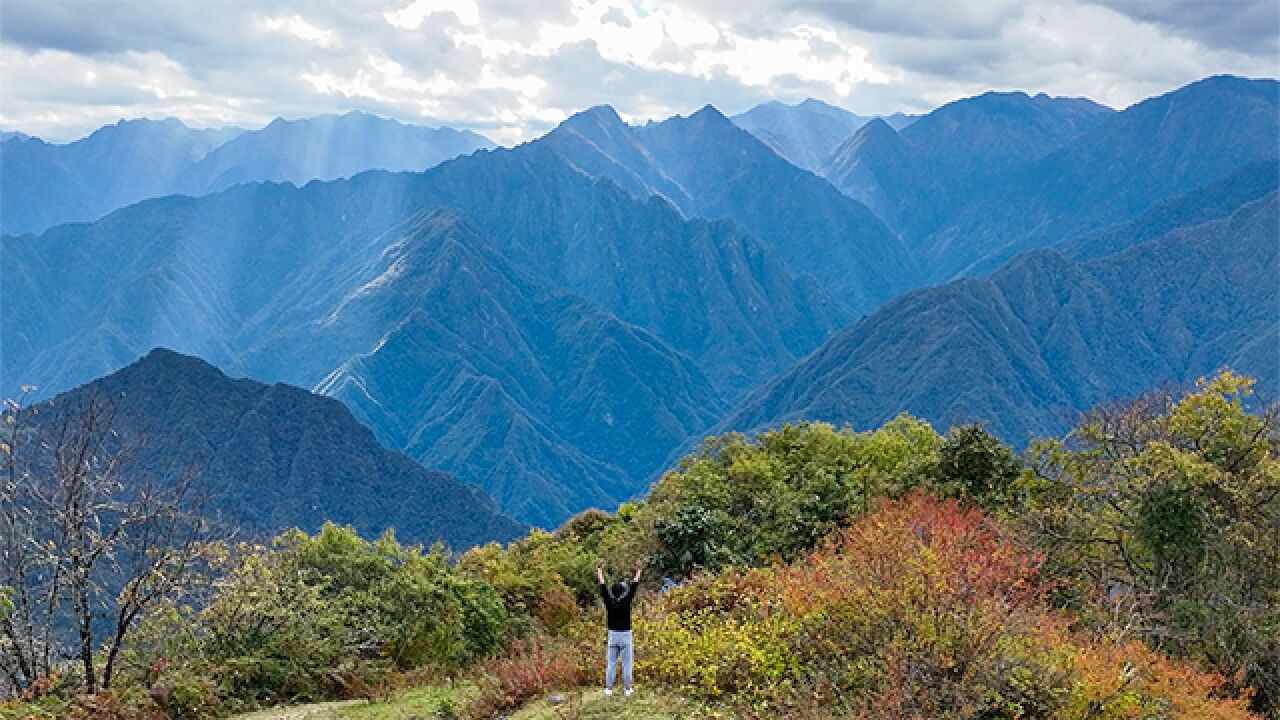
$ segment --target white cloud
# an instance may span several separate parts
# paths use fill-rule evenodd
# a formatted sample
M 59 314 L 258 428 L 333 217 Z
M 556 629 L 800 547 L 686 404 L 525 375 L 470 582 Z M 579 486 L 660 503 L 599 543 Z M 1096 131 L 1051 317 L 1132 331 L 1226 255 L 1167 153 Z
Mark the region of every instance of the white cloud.
M 323 30 L 311 24 L 297 14 L 286 17 L 262 17 L 259 22 L 261 27 L 268 32 L 276 32 L 289 35 L 312 43 L 321 48 L 332 48 L 338 45 L 336 34 L 333 30 Z
M 463 24 L 474 26 L 479 22 L 479 6 L 475 0 L 416 0 L 408 5 L 395 11 L 382 13 L 389 24 L 404 30 L 415 30 L 421 27 L 422 23 L 433 15 L 451 13 Z
M 1087 96 L 1119 107 L 1216 72 L 1268 75 L 1277 67 L 1274 34 L 1257 28 L 1280 21 L 1280 10 L 1270 0 L 1213 2 L 1213 12 L 1193 12 L 1174 0 L 910 0 L 538 0 L 279 0 L 266 9 L 252 0 L 187 3 L 115 0 L 111 13 L 85 13 L 83 0 L 5 0 L 0 7 L 0 126 L 65 141 L 122 116 L 175 116 L 195 125 L 261 125 L 273 118 L 362 109 L 413 121 L 473 128 L 505 143 L 526 139 L 585 106 L 607 102 L 634 121 L 690 111 L 710 101 L 729 114 L 770 98 L 795 101 L 810 95 L 859 112 L 919 111 L 985 89 L 1018 89 Z

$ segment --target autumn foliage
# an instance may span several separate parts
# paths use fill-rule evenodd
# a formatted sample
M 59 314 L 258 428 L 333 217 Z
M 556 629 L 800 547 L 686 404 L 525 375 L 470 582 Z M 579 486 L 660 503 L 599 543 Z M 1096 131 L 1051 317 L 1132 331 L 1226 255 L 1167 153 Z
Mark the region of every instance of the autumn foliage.
M 614 577 L 638 557 L 649 560 L 634 619 L 638 684 L 701 701 L 712 716 L 780 720 L 1139 720 L 1280 718 L 1280 523 L 1280 409 L 1255 407 L 1249 381 L 1225 372 L 1180 397 L 1160 393 L 1092 412 L 1066 439 L 1042 441 L 1020 457 L 978 425 L 953 428 L 943 435 L 908 415 L 864 433 L 814 422 L 710 439 L 660 479 L 648 496 L 609 512 L 587 511 L 553 532 L 535 531 L 515 543 L 474 548 L 462 555 L 399 544 L 391 533 L 369 542 L 350 529 L 327 526 L 314 536 L 290 531 L 268 546 L 220 547 L 190 605 L 164 604 L 143 616 L 122 659 L 123 692 L 83 698 L 50 679 L 0 707 L 0 717 L 214 717 L 264 704 L 336 697 L 369 697 L 359 686 L 394 687 L 396 673 L 459 677 L 475 686 L 464 715 L 483 720 L 514 712 L 536 698 L 602 683 L 604 628 L 595 569 L 601 559 Z
M 829 539 L 818 551 L 791 564 L 700 577 L 653 603 L 640 626 L 642 675 L 680 687 L 685 693 L 731 704 L 759 717 L 839 715 L 872 718 L 1249 718 L 1243 700 L 1217 700 L 1210 697 L 1222 679 L 1165 659 L 1135 642 L 1110 642 L 1074 635 L 1064 620 L 1046 609 L 1039 557 L 1025 549 L 982 511 L 920 493 L 888 502 Z

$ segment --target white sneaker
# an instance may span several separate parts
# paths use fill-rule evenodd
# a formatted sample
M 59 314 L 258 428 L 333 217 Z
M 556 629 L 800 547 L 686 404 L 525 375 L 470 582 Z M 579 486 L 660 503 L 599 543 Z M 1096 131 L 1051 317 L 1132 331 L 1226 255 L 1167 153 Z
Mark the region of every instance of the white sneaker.
M 604 691 L 604 695 L 607 696 L 612 696 L 613 692 L 611 688 L 605 688 Z
M 624 692 L 624 693 L 626 697 L 630 697 L 633 693 L 633 689 L 629 688 L 627 688 Z

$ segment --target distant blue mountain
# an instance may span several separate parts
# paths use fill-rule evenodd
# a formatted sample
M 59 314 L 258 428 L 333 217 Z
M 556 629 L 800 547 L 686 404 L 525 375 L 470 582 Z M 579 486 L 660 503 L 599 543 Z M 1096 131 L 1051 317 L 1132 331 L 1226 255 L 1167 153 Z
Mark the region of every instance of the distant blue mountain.
M 1014 168 L 1044 157 L 1113 115 L 1114 111 L 1085 99 L 1032 96 L 1019 92 L 990 92 L 943 105 L 898 131 L 883 121 L 869 123 L 842 143 L 819 168 L 821 173 L 848 195 L 867 204 L 894 229 L 915 237 L 945 222 L 976 195 Z
M 171 191 L 173 178 L 226 138 L 221 131 L 191 129 L 176 119 L 156 120 L 125 120 L 104 127 L 82 139 L 66 145 L 54 145 L 35 138 L 9 139 L 0 144 L 0 182 L 5 190 L 0 196 L 0 229 L 7 233 L 38 232 L 62 222 L 92 220 L 116 208 Z
M 175 186 L 182 193 L 202 195 L 244 182 L 259 181 L 290 182 L 298 186 L 312 180 L 330 180 L 349 176 L 371 169 L 399 171 L 422 171 L 447 160 L 483 148 L 493 147 L 493 143 L 471 131 L 409 125 L 365 113 L 352 112 L 342 115 L 325 115 L 290 121 L 278 118 L 262 129 L 243 133 L 210 152 L 182 173 Z
M 1078 413 L 1099 403 L 1129 396 L 1166 383 L 1189 383 L 1224 366 L 1259 378 L 1268 394 L 1280 386 L 1280 285 L 1276 283 L 1280 204 L 1275 191 L 1218 220 L 1180 229 L 1106 257 L 1078 263 L 1049 248 L 1021 255 L 986 278 L 961 280 L 906 295 L 833 337 L 821 348 L 744 401 L 719 427 L 749 430 L 797 420 L 822 420 L 866 430 L 906 411 L 940 426 L 984 420 L 1002 437 L 1020 445 L 1034 435 L 1057 434 L 1069 427 Z
M 890 127 L 896 131 L 901 131 L 918 120 L 922 116 L 914 114 L 907 114 L 900 112 L 896 112 L 882 118 Z
M 65 222 L 95 220 L 109 212 L 144 199 L 176 193 L 200 195 L 240 182 L 271 180 L 302 184 L 312 179 L 331 179 L 374 168 L 420 170 L 493 143 L 473 132 L 411 126 L 361 113 L 291 121 L 277 120 L 262 130 L 246 133 L 238 129 L 192 129 L 177 120 L 123 120 L 67 145 L 55 145 L 33 138 L 6 139 L 0 147 L 0 231 L 11 234 L 36 233 Z
M 784 158 L 802 168 L 816 173 L 839 144 L 872 119 L 866 116 L 859 116 L 810 97 L 799 103 L 789 105 L 776 101 L 761 104 L 731 118 L 735 124 L 749 132 Z
M 740 129 L 710 105 L 691 115 L 636 127 L 627 126 L 610 107 L 592 108 L 572 117 L 534 144 L 550 147 L 573 166 L 593 176 L 607 177 L 639 198 L 658 194 L 690 217 L 731 220 L 774 250 L 792 269 L 814 276 L 824 289 L 855 312 L 869 311 L 915 283 L 919 272 L 900 241 L 863 205 L 838 193 L 829 183 L 787 162 L 745 130 Z
M 1116 113 L 1084 101 L 1002 93 L 956 102 L 900 130 L 881 118 L 858 129 L 836 155 L 839 181 L 889 217 L 897 232 L 826 180 L 794 165 L 710 106 L 688 117 L 629 127 L 607 105 L 579 113 L 542 138 L 511 149 L 480 150 L 420 172 L 370 171 L 328 182 L 238 184 L 202 197 L 170 196 L 137 203 L 90 222 L 0 239 L 0 392 L 33 382 L 47 395 L 110 373 L 161 345 L 202 357 L 229 372 L 321 390 L 343 400 L 384 444 L 482 486 L 522 520 L 550 525 L 589 505 L 611 505 L 643 488 L 671 452 L 701 435 L 730 405 L 735 428 L 809 416 L 871 424 L 906 408 L 935 420 L 991 419 L 1010 440 L 1058 427 L 1075 409 L 1167 379 L 1183 380 L 1227 362 L 1265 377 L 1273 348 L 1274 202 L 1278 123 L 1276 82 L 1215 77 Z M 62 203 L 55 186 L 80 182 L 55 156 L 22 199 Z M 208 188 L 234 178 L 207 152 Z M 38 156 L 52 146 L 15 138 L 4 149 Z M 240 155 L 268 154 L 266 134 L 240 144 Z M 922 285 L 990 271 L 992 276 L 911 292 Z
M 372 278 L 346 297 L 324 321 L 307 326 L 305 346 L 352 346 L 352 337 L 368 336 L 373 328 L 385 334 L 354 346 L 369 349 L 344 361 L 317 386 L 319 391 L 343 400 L 391 444 L 435 467 L 462 474 L 487 489 L 510 513 L 551 528 L 584 507 L 608 507 L 643 490 L 670 448 L 714 422 L 724 410 L 719 396 L 695 364 L 640 327 L 624 323 L 587 300 L 553 289 L 510 267 L 478 234 L 453 213 L 432 212 L 393 229 L 395 240 L 361 275 Z
M 932 229 L 908 236 L 908 242 L 933 279 L 986 273 L 1020 252 L 1062 242 L 1134 218 L 1160 202 L 1223 179 L 1251 164 L 1273 160 L 1280 154 L 1280 82 L 1217 75 L 1136 104 L 1115 115 L 1041 159 L 1009 171 L 988 186 L 981 188 L 949 218 Z
M 25 311 L 3 316 L 3 387 L 30 381 L 51 393 L 122 367 L 158 344 L 201 356 L 235 373 L 329 391 L 345 400 L 387 445 L 483 486 L 522 519 L 551 524 L 586 506 L 616 503 L 640 489 L 671 449 L 717 417 L 725 397 L 739 394 L 803 356 L 849 318 L 812 280 L 792 274 L 769 248 L 729 223 L 686 219 L 662 199 L 637 199 L 610 182 L 578 172 L 544 144 L 461 157 L 421 174 L 373 172 L 331 183 L 242 185 L 202 198 L 168 197 L 133 205 L 92 224 L 59 226 L 41 236 L 4 237 L 2 302 Z M 463 224 L 406 229 L 405 219 L 435 208 L 450 208 Z
M 1276 191 L 1280 184 L 1280 159 L 1271 159 L 1249 165 L 1221 180 L 1174 197 L 1155 205 L 1137 217 L 1124 223 L 1074 238 L 1055 247 L 1063 253 L 1078 260 L 1086 260 L 1109 255 L 1158 237 L 1177 229 L 1199 224 L 1227 216 L 1242 206 Z

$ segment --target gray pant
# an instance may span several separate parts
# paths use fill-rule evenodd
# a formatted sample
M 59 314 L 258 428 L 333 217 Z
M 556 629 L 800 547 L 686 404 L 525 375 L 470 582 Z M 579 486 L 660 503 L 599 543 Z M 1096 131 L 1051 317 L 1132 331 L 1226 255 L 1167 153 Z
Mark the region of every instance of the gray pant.
M 616 669 L 619 659 L 621 659 L 624 688 L 629 690 L 632 686 L 633 672 L 633 637 L 630 631 L 621 632 L 609 630 L 608 635 L 607 664 L 605 682 L 606 689 L 612 689 L 614 682 Z

